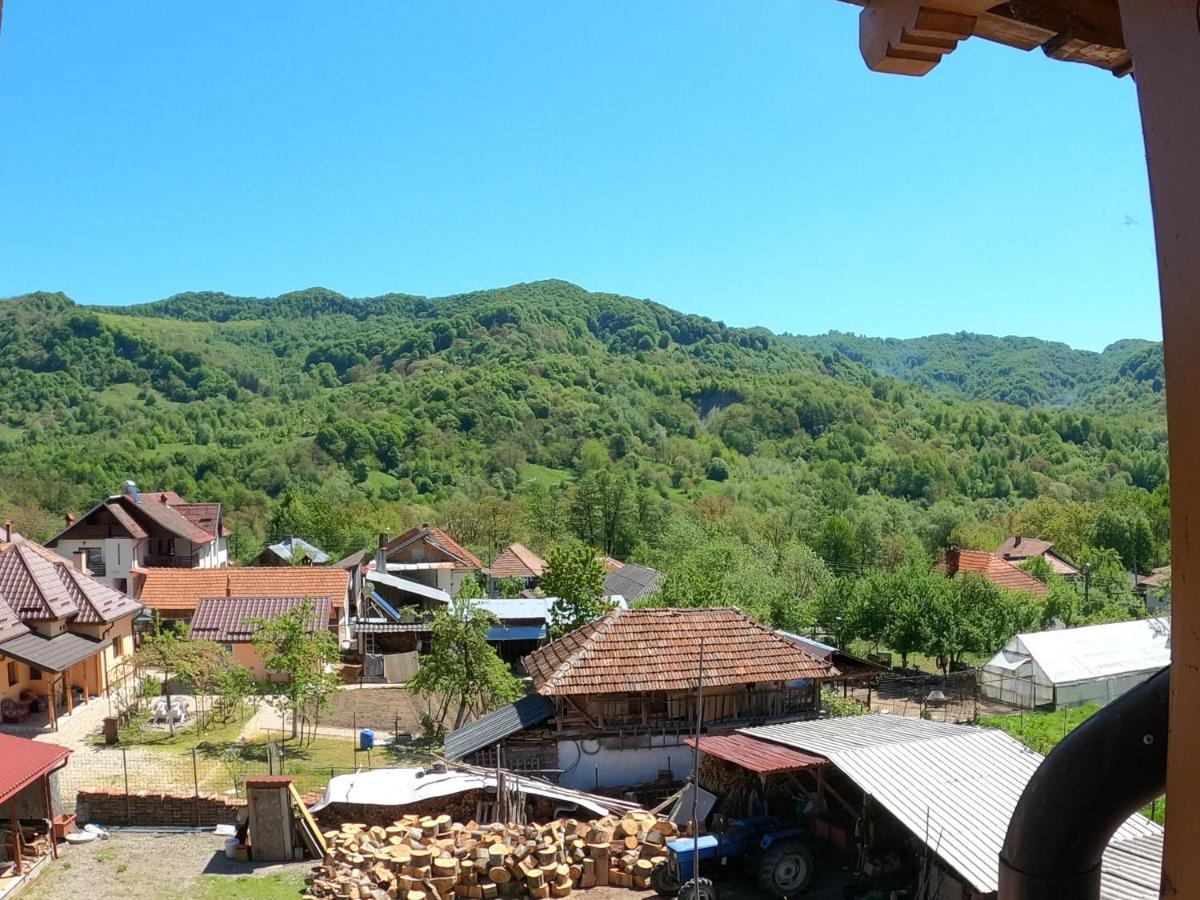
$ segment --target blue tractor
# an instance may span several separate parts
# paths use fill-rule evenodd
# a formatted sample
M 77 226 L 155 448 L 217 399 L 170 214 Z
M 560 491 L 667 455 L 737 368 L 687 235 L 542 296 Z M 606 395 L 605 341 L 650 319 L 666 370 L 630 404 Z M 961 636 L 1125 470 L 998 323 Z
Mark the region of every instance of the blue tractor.
M 681 900 L 717 900 L 717 891 L 710 877 L 714 871 L 731 863 L 741 863 L 746 874 L 754 878 L 760 890 L 775 898 L 792 898 L 798 896 L 810 882 L 815 861 L 801 829 L 783 827 L 776 819 L 764 816 L 725 822 L 717 816 L 715 833 L 703 834 L 697 840 L 690 837 L 675 839 L 666 845 L 666 859 L 651 872 L 652 887 L 662 897 L 677 897 Z M 694 878 L 697 843 L 702 877 Z

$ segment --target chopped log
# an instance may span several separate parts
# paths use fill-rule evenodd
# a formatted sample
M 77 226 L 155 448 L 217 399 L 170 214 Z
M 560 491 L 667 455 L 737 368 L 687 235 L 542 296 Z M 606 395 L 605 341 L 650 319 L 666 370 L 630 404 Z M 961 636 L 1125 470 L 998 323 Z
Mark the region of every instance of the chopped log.
M 501 865 L 492 867 L 488 872 L 488 876 L 491 881 L 497 884 L 503 884 L 509 882 L 512 876 L 508 869 Z
M 545 881 L 545 875 L 542 869 L 536 868 L 532 868 L 526 874 L 526 884 L 530 889 L 537 888 L 543 885 Z

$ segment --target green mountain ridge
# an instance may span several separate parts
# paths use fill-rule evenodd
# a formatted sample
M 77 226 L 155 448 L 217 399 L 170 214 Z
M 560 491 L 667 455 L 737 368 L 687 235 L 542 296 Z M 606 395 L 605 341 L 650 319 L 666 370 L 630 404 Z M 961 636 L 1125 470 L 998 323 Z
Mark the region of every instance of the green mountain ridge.
M 990 518 L 1038 496 L 1091 502 L 1114 493 L 1164 489 L 1166 476 L 1161 349 L 1151 342 L 1123 341 L 1097 354 L 1030 338 L 948 335 L 897 342 L 839 334 L 802 338 L 758 328 L 736 328 L 645 300 L 593 292 L 562 281 L 545 281 L 433 299 L 398 293 L 357 300 L 320 287 L 259 300 L 206 291 L 128 307 L 81 307 L 62 294 L 36 293 L 0 302 L 0 503 L 44 536 L 65 510 L 80 510 L 128 478 L 193 497 L 223 500 L 257 540 L 266 528 L 267 510 L 290 491 L 344 482 L 348 495 L 395 515 L 486 491 L 506 499 L 572 482 L 599 465 L 636 485 L 642 504 L 688 507 L 714 499 L 779 513 L 801 532 L 826 516 L 870 508 L 897 524 L 967 517 Z

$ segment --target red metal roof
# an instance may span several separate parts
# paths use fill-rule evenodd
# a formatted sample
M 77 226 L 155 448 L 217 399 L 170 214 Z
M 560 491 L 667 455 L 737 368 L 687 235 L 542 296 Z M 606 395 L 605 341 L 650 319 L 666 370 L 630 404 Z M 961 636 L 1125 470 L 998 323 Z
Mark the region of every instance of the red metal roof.
M 250 643 L 258 629 L 252 622 L 258 619 L 273 621 L 284 614 L 300 608 L 307 602 L 312 606 L 312 619 L 307 629 L 311 633 L 327 626 L 330 620 L 330 597 L 226 597 L 201 598 L 191 624 L 188 638 L 195 640 L 209 640 L 221 643 Z
M 6 802 L 47 773 L 56 769 L 69 757 L 70 749 L 54 744 L 40 742 L 0 733 L 0 805 Z
M 735 764 L 742 768 L 763 775 L 784 773 L 822 766 L 829 762 L 826 758 L 798 751 L 741 734 L 701 736 L 699 749 L 703 753 Z M 696 746 L 694 737 L 688 737 L 685 742 L 690 746 Z

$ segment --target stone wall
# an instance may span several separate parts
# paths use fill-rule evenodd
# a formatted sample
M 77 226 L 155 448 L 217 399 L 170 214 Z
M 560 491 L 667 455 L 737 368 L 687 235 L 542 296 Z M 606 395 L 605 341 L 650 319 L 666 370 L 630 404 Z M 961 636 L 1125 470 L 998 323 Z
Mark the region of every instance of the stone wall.
M 235 822 L 238 810 L 246 804 L 244 800 L 218 796 L 202 795 L 198 797 L 155 793 L 132 793 L 127 799 L 123 791 L 78 791 L 76 802 L 77 817 L 80 824 L 92 822 L 103 825 L 161 826 L 180 827 L 208 827 Z

